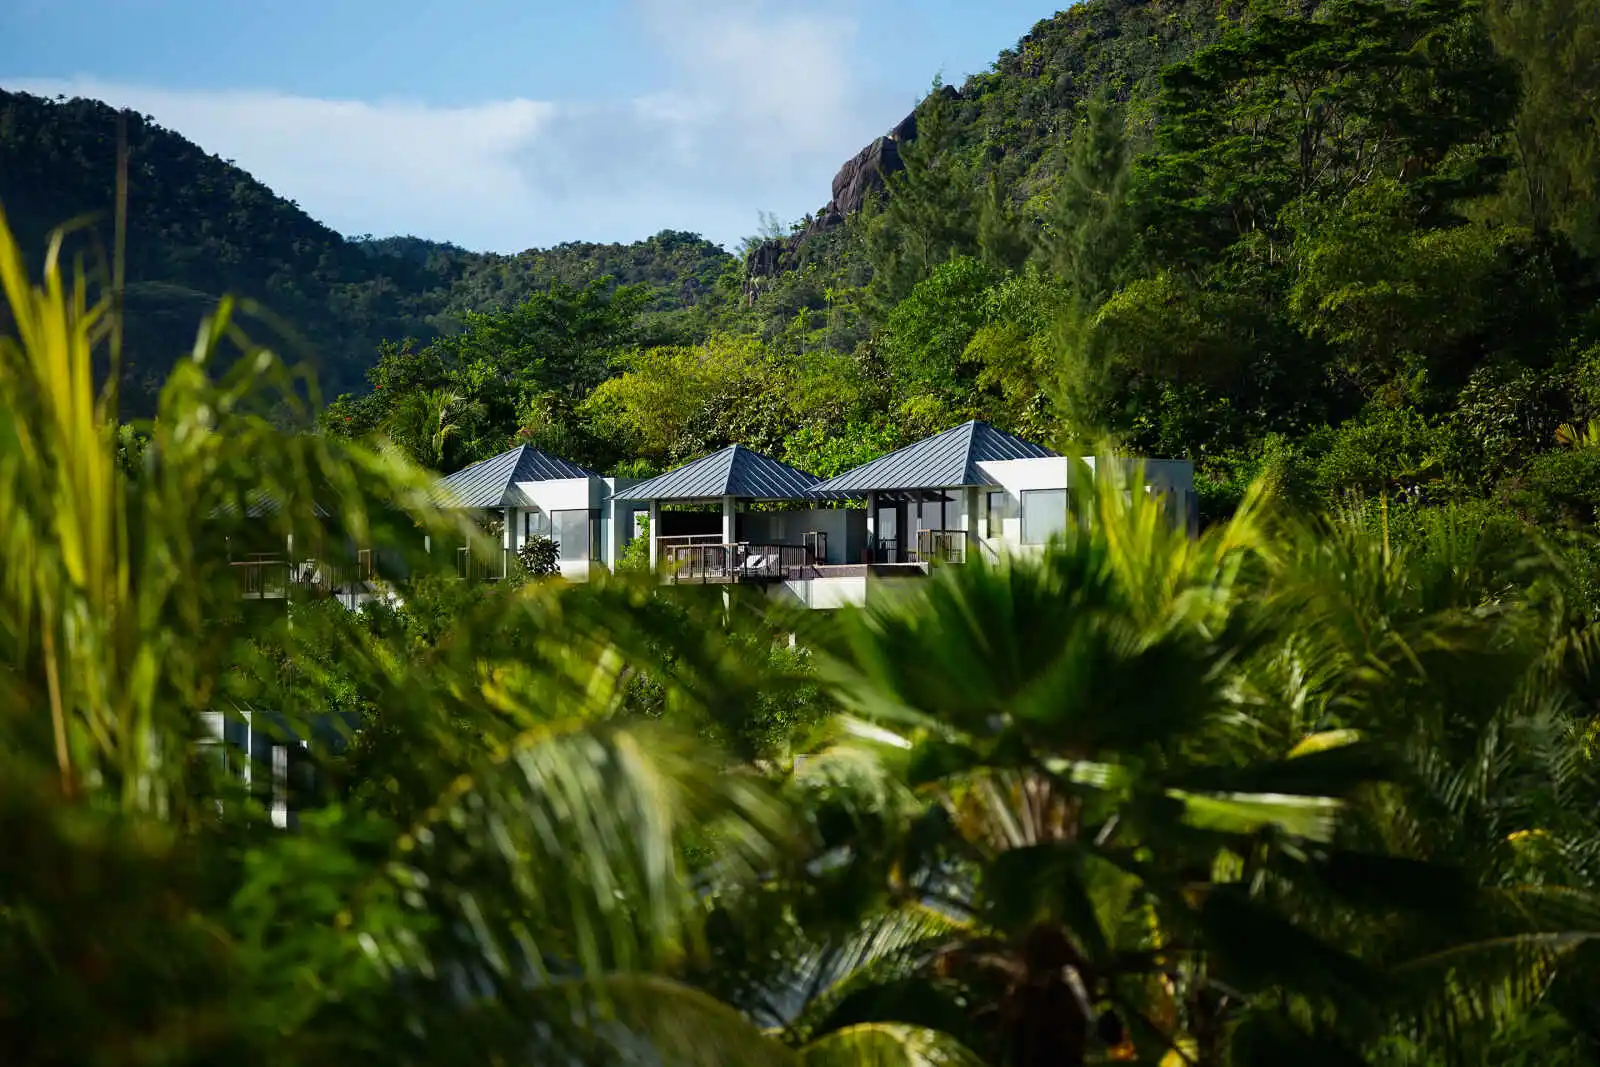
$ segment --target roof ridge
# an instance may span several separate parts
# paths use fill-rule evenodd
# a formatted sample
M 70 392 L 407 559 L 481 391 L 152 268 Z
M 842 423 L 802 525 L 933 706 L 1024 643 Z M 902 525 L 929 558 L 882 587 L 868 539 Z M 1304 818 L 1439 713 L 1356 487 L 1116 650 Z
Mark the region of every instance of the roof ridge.
M 619 490 L 611 495 L 616 498 L 637 500 L 655 498 L 657 494 L 667 492 L 659 499 L 694 499 L 732 496 L 779 500 L 803 499 L 802 492 L 820 481 L 819 477 L 745 445 L 736 442 L 658 475 L 626 490 Z M 691 495 L 683 494 L 686 483 L 704 491 Z M 778 488 L 776 495 L 766 495 L 761 488 Z M 758 488 L 754 494 L 748 490 L 753 486 Z
M 733 444 L 713 455 L 719 459 L 724 453 L 726 457 L 725 467 L 719 470 L 725 496 L 732 487 L 736 466 L 740 458 L 739 445 Z
M 965 437 L 964 452 L 962 458 L 962 476 L 965 484 L 975 484 L 976 478 L 974 454 L 980 420 L 973 418 L 958 428 L 967 430 Z

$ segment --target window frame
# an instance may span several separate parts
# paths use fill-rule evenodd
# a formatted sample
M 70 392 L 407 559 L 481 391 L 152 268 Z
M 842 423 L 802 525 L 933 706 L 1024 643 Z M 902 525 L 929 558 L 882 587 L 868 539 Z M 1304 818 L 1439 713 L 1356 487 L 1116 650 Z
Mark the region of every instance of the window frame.
M 587 508 L 576 509 L 556 509 L 549 511 L 551 536 L 557 547 L 557 559 L 561 562 L 579 562 L 592 560 L 594 534 L 593 527 L 595 517 L 594 510 Z M 561 530 L 564 517 L 571 515 L 582 516 L 581 534 L 575 539 L 578 543 L 575 551 L 580 554 L 569 555 Z M 575 527 L 575 532 L 581 528 Z
M 1019 492 L 1020 544 L 1035 546 L 1047 545 L 1056 537 L 1066 533 L 1070 519 L 1071 503 L 1069 490 L 1065 488 L 1037 488 Z M 1041 507 L 1044 502 L 1040 497 L 1060 497 L 1061 505 L 1058 525 L 1042 540 L 1030 539 L 1029 520 L 1029 500 L 1038 501 Z
M 1011 493 L 1004 489 L 988 491 L 985 498 L 985 535 L 988 540 L 1002 540 L 1005 535 L 1005 521 L 1010 518 L 1019 517 L 1020 512 Z M 999 498 L 1000 506 L 996 508 L 996 498 Z
M 523 538 L 524 544 L 536 537 L 551 539 L 552 525 L 550 513 L 538 508 L 534 507 L 524 510 L 524 521 Z M 536 523 L 536 518 L 543 521 Z M 542 525 L 542 529 L 536 527 Z

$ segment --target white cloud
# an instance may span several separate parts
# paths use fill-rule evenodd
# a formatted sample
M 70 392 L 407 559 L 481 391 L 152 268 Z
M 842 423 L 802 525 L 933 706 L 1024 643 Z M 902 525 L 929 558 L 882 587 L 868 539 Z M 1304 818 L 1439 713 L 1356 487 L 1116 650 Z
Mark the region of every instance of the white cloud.
M 666 228 L 697 231 L 728 246 L 754 227 L 759 209 L 796 217 L 825 203 L 835 167 L 901 116 L 850 74 L 856 27 L 850 20 L 830 14 L 774 11 L 769 5 L 708 0 L 637 0 L 639 24 L 672 61 L 673 81 L 624 103 L 509 99 L 450 109 L 408 101 L 355 101 L 309 98 L 268 91 L 195 92 L 102 83 L 91 78 L 11 83 L 7 86 L 44 95 L 86 95 L 139 111 L 242 167 L 319 219 L 345 233 L 411 233 L 484 249 L 511 251 L 569 240 L 634 240 Z

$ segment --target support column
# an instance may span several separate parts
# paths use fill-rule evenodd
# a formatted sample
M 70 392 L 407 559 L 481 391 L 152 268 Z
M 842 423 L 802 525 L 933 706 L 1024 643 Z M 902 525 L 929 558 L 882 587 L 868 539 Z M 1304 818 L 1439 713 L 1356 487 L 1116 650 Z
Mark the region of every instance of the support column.
M 732 496 L 724 496 L 722 500 L 723 516 L 722 531 L 724 544 L 732 544 L 737 542 L 737 509 L 736 498 Z
M 866 519 L 867 557 L 868 561 L 872 561 L 877 548 L 877 493 L 870 490 L 866 495 L 866 504 L 867 514 Z
M 659 561 L 660 509 L 659 501 L 652 499 L 648 506 L 648 527 L 649 563 L 652 570 L 656 569 Z
M 504 508 L 502 577 L 509 577 L 511 573 L 511 561 L 515 553 L 515 543 L 516 535 L 515 524 L 516 508 Z
M 274 745 L 271 749 L 271 784 L 270 817 L 272 826 L 282 829 L 288 828 L 289 820 L 288 788 L 289 784 L 289 748 L 285 745 Z
M 978 532 L 981 528 L 978 507 L 981 494 L 977 487 L 967 487 L 962 490 L 964 496 L 962 514 L 962 529 L 965 535 L 965 553 L 973 553 L 978 547 Z

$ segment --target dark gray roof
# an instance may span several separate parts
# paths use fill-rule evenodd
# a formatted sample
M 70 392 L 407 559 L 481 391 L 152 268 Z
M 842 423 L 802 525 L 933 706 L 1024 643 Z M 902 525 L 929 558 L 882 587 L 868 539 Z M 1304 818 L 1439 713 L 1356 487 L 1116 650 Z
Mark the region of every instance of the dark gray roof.
M 619 490 L 614 496 L 630 500 L 705 500 L 729 496 L 760 501 L 804 500 L 820 478 L 739 445 L 734 445 L 625 490 Z
M 594 473 L 578 465 L 525 445 L 473 464 L 445 478 L 438 486 L 438 502 L 441 506 L 459 508 L 496 508 L 526 506 L 530 503 L 516 486 L 517 482 L 533 482 L 591 477 Z
M 282 503 L 274 495 L 264 490 L 252 490 L 246 493 L 244 512 L 247 518 L 262 518 L 279 514 L 282 509 Z M 234 502 L 227 501 L 213 509 L 212 516 L 224 515 L 236 518 L 240 510 Z M 318 518 L 328 518 L 332 514 L 320 501 L 312 499 L 312 514 Z
M 814 487 L 814 493 L 827 496 L 850 496 L 872 491 L 933 489 L 990 484 L 992 480 L 977 467 L 980 462 L 1058 456 L 1056 452 L 995 428 L 983 421 L 971 421 L 903 448 L 839 475 Z

